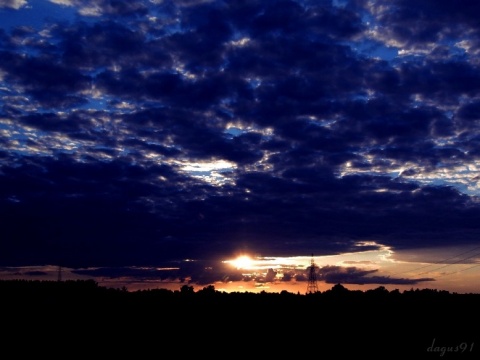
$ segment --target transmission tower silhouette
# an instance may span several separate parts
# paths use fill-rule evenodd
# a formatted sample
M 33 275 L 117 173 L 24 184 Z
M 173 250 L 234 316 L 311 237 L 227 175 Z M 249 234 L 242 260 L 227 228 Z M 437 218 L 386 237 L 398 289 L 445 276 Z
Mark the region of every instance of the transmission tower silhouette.
M 57 275 L 57 281 L 60 282 L 62 281 L 62 267 L 60 266 L 58 266 Z
M 313 257 L 313 253 L 312 255 L 311 264 L 308 268 L 308 274 L 309 272 L 308 278 L 308 282 L 306 294 L 318 292 L 317 279 L 317 274 L 316 269 L 318 269 L 318 267 L 315 263 Z

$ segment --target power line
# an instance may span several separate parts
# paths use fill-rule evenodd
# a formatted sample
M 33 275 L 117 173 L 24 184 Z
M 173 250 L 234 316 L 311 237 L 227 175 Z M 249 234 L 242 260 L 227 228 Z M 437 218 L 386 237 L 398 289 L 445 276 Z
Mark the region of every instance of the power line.
M 441 260 L 433 263 L 416 268 L 392 274 L 392 276 L 409 272 L 413 272 L 427 267 L 433 266 L 437 264 L 443 264 L 447 261 L 457 258 L 462 255 L 466 254 L 480 248 L 480 246 L 471 249 L 463 252 L 454 256 L 447 258 Z M 417 274 L 418 275 L 420 275 L 428 273 L 436 270 L 441 269 L 468 259 L 474 257 L 478 255 L 480 255 L 480 251 L 468 257 L 464 258 L 463 258 L 455 262 L 448 264 L 445 265 L 439 268 Z
M 473 268 L 478 267 L 480 266 L 480 264 L 476 264 L 472 266 L 465 269 L 463 269 L 453 272 L 437 275 L 440 277 L 441 276 L 445 276 L 454 274 L 468 270 Z
M 444 268 L 460 262 L 471 258 L 476 256 L 480 254 L 480 252 L 478 253 L 476 253 L 468 257 L 464 258 L 452 263 L 447 264 L 438 268 L 432 270 L 417 274 L 417 275 L 421 275 Z

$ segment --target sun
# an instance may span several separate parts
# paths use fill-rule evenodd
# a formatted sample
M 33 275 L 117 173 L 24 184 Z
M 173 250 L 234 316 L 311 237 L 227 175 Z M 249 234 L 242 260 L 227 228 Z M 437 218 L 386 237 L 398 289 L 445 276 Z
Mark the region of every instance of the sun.
M 252 267 L 253 263 L 253 261 L 251 257 L 247 255 L 243 255 L 239 256 L 235 259 L 228 262 L 238 269 L 247 269 Z

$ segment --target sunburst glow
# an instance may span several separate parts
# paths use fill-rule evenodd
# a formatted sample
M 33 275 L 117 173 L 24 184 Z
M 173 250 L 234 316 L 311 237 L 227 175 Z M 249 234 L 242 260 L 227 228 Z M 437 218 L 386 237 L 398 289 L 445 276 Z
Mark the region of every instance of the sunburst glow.
M 227 261 L 225 261 L 229 263 L 233 266 L 238 269 L 247 269 L 252 268 L 253 264 L 253 261 L 251 257 L 247 255 L 241 255 L 240 257 L 239 255 L 236 259 Z

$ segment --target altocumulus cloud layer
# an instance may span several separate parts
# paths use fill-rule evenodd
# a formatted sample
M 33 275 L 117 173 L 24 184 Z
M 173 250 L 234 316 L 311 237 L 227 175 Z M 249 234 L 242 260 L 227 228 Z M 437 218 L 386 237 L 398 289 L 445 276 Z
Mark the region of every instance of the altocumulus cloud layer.
M 108 267 L 157 265 L 169 260 L 224 258 L 242 250 L 267 256 L 331 254 L 358 250 L 357 242 L 368 240 L 397 249 L 474 243 L 479 235 L 480 63 L 480 4 L 477 0 L 281 1 L 109 1 L 69 0 L 31 1 L 0 0 L 0 15 L 6 24 L 0 31 L 0 206 L 1 220 L 0 263 L 5 266 L 61 263 L 73 267 L 102 266 Z M 329 268 L 324 277 L 333 282 L 343 274 L 339 269 Z

